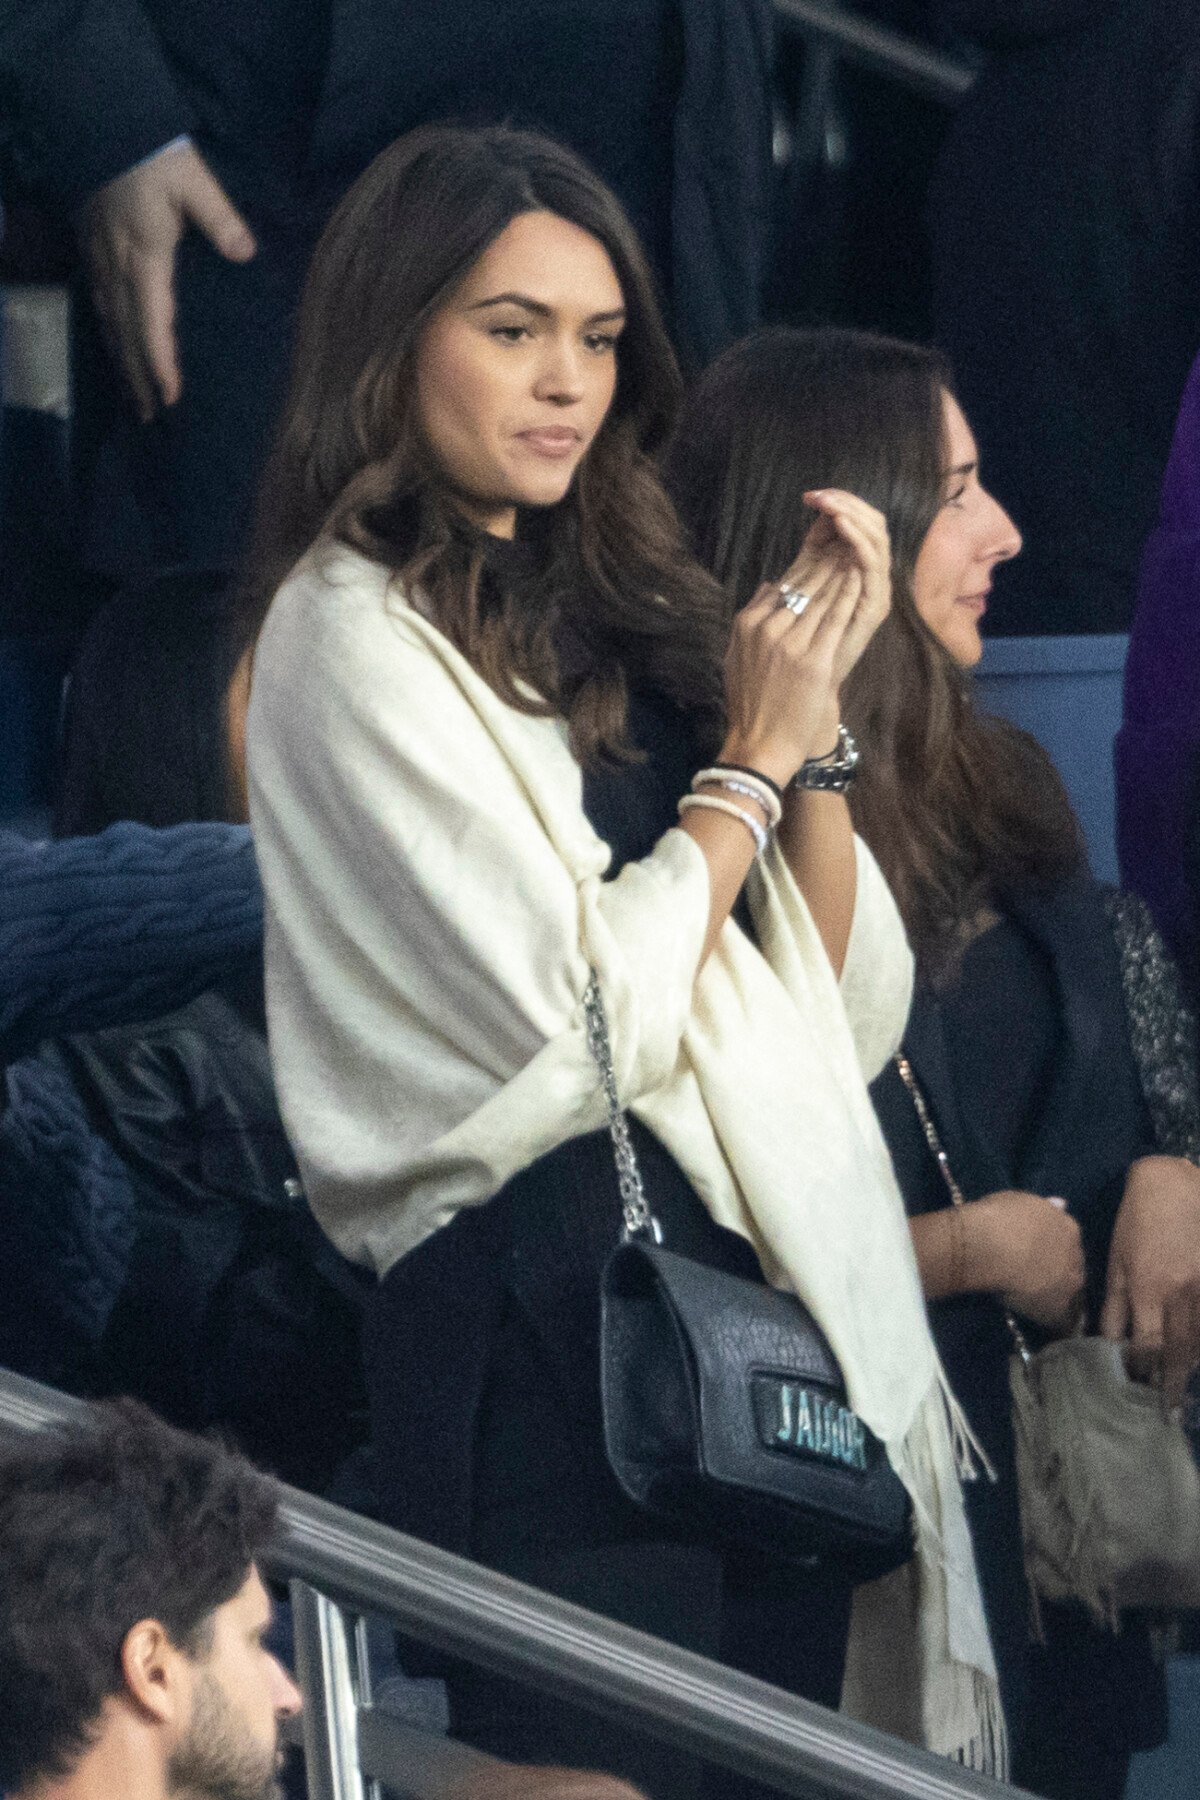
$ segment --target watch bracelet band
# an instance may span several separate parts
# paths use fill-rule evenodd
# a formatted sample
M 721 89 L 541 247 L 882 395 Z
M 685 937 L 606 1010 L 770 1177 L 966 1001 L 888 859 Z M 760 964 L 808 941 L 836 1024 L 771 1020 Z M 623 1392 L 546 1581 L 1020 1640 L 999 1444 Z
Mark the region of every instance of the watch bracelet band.
M 844 724 L 839 724 L 837 743 L 833 751 L 822 757 L 807 759 L 793 778 L 791 786 L 807 791 L 844 792 L 856 777 L 861 759 L 861 755 L 855 739 Z

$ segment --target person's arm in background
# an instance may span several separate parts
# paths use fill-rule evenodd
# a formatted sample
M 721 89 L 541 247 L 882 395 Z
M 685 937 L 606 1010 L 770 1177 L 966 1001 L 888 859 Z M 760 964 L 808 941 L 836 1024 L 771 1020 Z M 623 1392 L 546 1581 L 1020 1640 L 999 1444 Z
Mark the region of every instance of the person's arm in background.
M 0 105 L 11 124 L 15 161 L 22 180 L 79 214 L 82 243 L 98 312 L 143 421 L 179 398 L 181 384 L 174 330 L 175 249 L 188 227 L 201 229 L 224 256 L 242 262 L 255 254 L 254 238 L 189 138 L 192 114 L 172 75 L 151 21 L 137 0 L 10 0 L 0 19 Z
M 193 127 L 192 115 L 172 76 L 153 25 L 138 0 L 9 0 L 0 13 L 0 102 L 11 134 L 17 172 L 24 183 L 70 208 Z
M 218 824 L 184 825 L 162 830 L 121 823 L 93 837 L 35 842 L 10 833 L 0 833 L 0 1058 L 8 1062 L 47 1035 L 126 1023 L 180 1006 L 262 945 L 262 893 L 248 828 Z

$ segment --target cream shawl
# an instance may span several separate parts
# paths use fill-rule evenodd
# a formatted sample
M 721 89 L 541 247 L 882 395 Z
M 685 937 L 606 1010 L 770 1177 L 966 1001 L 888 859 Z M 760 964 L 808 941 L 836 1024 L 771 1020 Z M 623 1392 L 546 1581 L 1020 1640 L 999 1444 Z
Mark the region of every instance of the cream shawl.
M 581 1005 L 591 967 L 604 991 L 621 1097 L 672 1153 L 714 1217 L 754 1242 L 771 1279 L 801 1295 L 823 1327 L 842 1365 L 853 1406 L 880 1437 L 915 1500 L 918 1553 L 910 1570 L 857 1596 L 846 1702 L 857 1714 L 982 1767 L 1003 1768 L 1003 1725 L 957 1477 L 966 1435 L 937 1368 L 904 1210 L 865 1086 L 899 1043 L 911 994 L 911 959 L 891 895 L 861 842 L 852 933 L 840 984 L 786 863 L 772 846 L 747 887 L 762 951 L 730 920 L 697 977 L 709 906 L 707 863 L 686 832 L 669 829 L 649 856 L 603 881 L 610 854 L 581 809 L 581 775 L 559 722 L 508 708 L 375 564 L 346 549 L 321 547 L 304 560 L 275 598 L 257 649 L 248 735 L 252 819 L 267 903 L 267 996 L 271 1046 L 283 1114 L 316 1216 L 342 1252 L 383 1272 L 464 1206 L 482 1203 L 543 1152 L 605 1120 Z M 909 1705 L 878 1714 L 871 1697 L 896 1696 L 901 1669 L 915 1677 Z

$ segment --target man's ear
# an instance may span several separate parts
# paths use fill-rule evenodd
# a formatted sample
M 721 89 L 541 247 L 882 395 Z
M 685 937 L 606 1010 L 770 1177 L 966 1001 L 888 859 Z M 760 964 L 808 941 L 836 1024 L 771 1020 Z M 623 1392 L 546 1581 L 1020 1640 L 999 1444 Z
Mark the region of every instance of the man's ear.
M 178 1725 L 185 1716 L 190 1692 L 186 1657 L 171 1641 L 163 1625 L 155 1618 L 138 1621 L 127 1633 L 120 1649 L 120 1661 L 128 1697 L 153 1720 L 164 1725 Z

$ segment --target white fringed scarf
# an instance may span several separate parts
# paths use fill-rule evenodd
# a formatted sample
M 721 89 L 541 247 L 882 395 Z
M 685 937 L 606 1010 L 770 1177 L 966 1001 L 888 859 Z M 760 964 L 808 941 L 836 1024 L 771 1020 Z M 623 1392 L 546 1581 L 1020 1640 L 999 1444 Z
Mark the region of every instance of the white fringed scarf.
M 669 829 L 651 854 L 604 882 L 610 854 L 581 809 L 581 775 L 559 723 L 508 708 L 375 564 L 340 547 L 310 553 L 274 600 L 257 651 L 247 740 L 254 832 L 267 900 L 267 987 L 271 1045 L 283 1112 L 315 1214 L 342 1252 L 382 1272 L 463 1206 L 481 1203 L 549 1148 L 603 1123 L 603 1105 L 586 1041 L 582 997 L 593 966 L 602 984 L 621 1097 L 671 1152 L 715 1219 L 753 1241 L 770 1279 L 802 1296 L 836 1351 L 855 1410 L 883 1441 L 915 1504 L 917 1555 L 904 1570 L 856 1594 L 844 1705 L 859 1718 L 1003 1776 L 1005 1730 L 959 1485 L 970 1459 L 969 1433 L 937 1364 L 902 1202 L 866 1088 L 901 1038 L 911 991 L 912 963 L 893 901 L 869 852 L 858 843 L 855 916 L 840 984 L 785 861 L 773 845 L 747 885 L 761 950 L 730 920 L 697 977 L 709 906 L 707 864 L 688 834 Z

